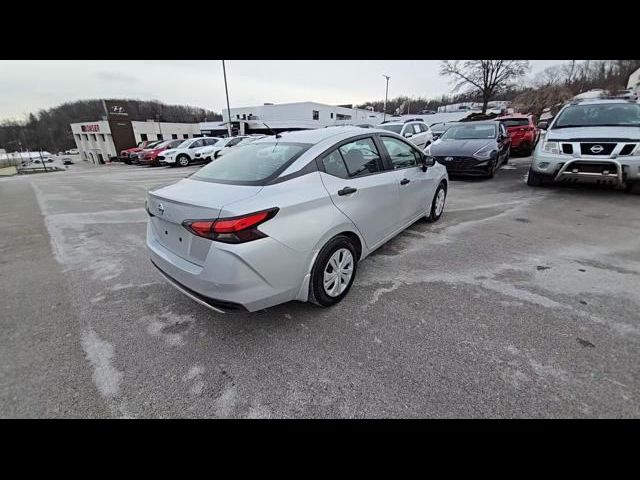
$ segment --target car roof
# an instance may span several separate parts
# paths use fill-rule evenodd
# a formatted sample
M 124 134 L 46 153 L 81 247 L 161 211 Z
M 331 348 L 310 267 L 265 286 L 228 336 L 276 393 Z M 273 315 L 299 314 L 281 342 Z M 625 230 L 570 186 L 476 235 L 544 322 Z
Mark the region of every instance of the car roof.
M 299 143 L 316 144 L 335 136 L 343 134 L 356 135 L 360 133 L 372 133 L 373 129 L 353 126 L 330 126 L 332 127 L 305 130 L 279 132 L 277 139 L 271 135 L 258 139 L 255 143 L 267 143 L 276 141 Z
M 631 103 L 631 104 L 635 103 L 625 99 L 612 99 L 594 98 L 590 98 L 592 99 L 587 99 L 571 101 L 567 106 L 575 105 L 594 104 L 627 104 Z
M 498 117 L 497 116 L 495 120 L 517 119 L 528 119 L 533 115 L 529 114 L 508 114 L 510 115 L 506 115 Z

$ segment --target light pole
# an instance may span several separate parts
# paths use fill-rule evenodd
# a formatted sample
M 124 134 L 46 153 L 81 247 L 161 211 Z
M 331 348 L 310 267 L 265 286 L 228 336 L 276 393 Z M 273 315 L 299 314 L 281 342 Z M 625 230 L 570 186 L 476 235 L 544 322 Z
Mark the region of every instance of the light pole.
M 222 60 L 223 71 L 225 88 L 226 98 L 227 107 L 228 113 L 228 122 L 227 126 L 228 132 L 228 136 L 231 137 L 231 113 L 230 111 L 229 100 L 227 82 L 226 73 L 225 62 L 226 61 Z
M 383 74 L 382 76 L 386 78 L 386 89 L 384 105 L 383 110 L 383 123 L 386 119 L 386 109 L 388 94 L 388 87 L 390 76 L 386 75 Z

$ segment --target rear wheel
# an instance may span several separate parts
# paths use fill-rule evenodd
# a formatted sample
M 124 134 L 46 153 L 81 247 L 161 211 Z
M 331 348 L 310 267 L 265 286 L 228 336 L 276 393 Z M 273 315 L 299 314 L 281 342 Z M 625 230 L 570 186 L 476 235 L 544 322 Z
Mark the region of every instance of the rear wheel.
M 184 154 L 177 156 L 177 162 L 181 167 L 185 167 L 189 165 L 190 160 L 188 156 Z
M 443 181 L 438 187 L 435 193 L 430 209 L 427 214 L 426 218 L 428 222 L 435 222 L 439 220 L 443 213 L 446 199 L 446 187 Z
M 346 296 L 352 285 L 355 278 L 357 267 L 357 253 L 352 241 L 347 236 L 339 235 L 330 240 L 319 253 L 311 273 L 309 301 L 323 307 L 331 306 L 339 302 Z

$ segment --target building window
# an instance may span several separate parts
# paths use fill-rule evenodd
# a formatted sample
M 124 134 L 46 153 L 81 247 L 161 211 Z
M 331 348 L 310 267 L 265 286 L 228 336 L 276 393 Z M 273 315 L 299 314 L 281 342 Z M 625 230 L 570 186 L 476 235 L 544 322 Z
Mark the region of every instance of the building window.
M 186 139 L 190 138 L 189 137 L 189 135 L 187 134 L 183 134 L 183 138 Z
M 330 118 L 333 119 L 334 118 L 334 114 L 333 111 L 330 115 Z
M 83 134 L 84 140 L 88 140 L 87 141 L 89 140 L 88 135 L 89 134 Z
M 141 134 L 140 137 L 141 137 L 141 141 L 147 141 L 148 139 L 147 134 Z
M 178 139 L 178 135 L 176 134 L 172 134 L 172 139 Z
M 105 142 L 105 136 L 104 134 L 100 134 L 101 140 L 103 142 Z
M 94 142 L 97 140 L 96 134 L 91 134 L 91 137 Z
M 161 134 L 157 134 L 157 140 L 163 140 L 163 135 Z
M 80 134 L 76 134 L 76 137 L 78 141 L 81 141 L 81 136 Z
M 313 120 L 319 120 L 319 111 L 313 110 Z

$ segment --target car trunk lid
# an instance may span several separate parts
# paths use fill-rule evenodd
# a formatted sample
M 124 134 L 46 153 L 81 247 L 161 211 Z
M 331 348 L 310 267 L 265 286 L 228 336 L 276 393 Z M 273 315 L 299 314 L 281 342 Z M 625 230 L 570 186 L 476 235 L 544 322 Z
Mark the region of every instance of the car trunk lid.
M 183 226 L 184 220 L 210 220 L 217 219 L 224 206 L 256 195 L 264 187 L 258 186 L 246 186 L 222 184 L 185 179 L 177 183 L 148 193 L 147 209 L 152 216 L 150 220 L 153 229 L 160 244 L 173 253 L 184 259 L 202 267 L 213 241 L 194 235 Z

